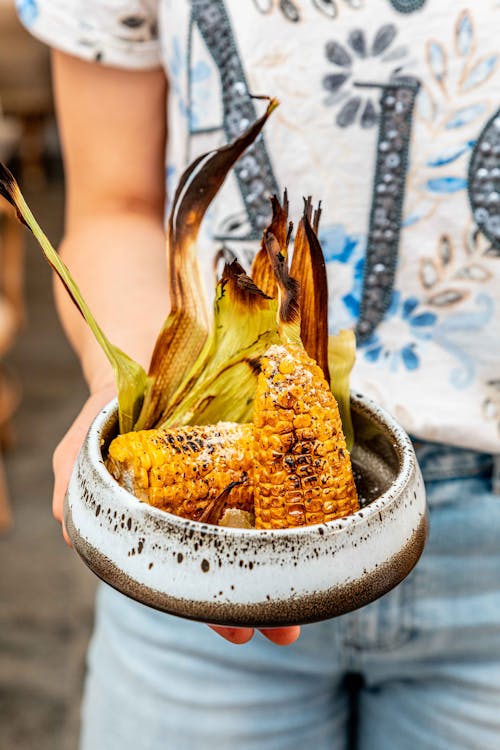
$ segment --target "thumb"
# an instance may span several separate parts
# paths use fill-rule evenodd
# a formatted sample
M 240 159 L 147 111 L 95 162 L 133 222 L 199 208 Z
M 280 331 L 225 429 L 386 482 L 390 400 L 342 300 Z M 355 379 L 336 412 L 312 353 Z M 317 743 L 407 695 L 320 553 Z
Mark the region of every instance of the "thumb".
M 98 413 L 111 399 L 115 393 L 114 386 L 108 386 L 91 395 L 73 423 L 54 451 L 53 458 L 54 486 L 52 507 L 54 517 L 63 524 L 63 510 L 64 500 L 70 477 L 79 452 L 91 424 Z M 66 543 L 71 543 L 63 525 L 63 533 Z

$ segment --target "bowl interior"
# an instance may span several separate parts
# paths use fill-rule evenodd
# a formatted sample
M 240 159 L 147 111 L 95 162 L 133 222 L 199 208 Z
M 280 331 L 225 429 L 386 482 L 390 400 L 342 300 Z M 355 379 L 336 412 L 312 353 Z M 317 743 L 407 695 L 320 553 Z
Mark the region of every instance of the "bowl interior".
M 364 404 L 361 400 L 353 398 L 351 402 L 352 417 L 355 437 L 355 444 L 351 453 L 351 458 L 355 480 L 361 505 L 363 508 L 391 488 L 403 468 L 403 448 L 400 439 L 376 412 L 367 410 Z

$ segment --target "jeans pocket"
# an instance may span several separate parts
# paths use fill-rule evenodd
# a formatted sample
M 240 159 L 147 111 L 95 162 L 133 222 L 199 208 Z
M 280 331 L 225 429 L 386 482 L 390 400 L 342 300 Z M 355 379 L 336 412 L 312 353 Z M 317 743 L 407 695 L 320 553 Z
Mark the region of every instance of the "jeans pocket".
M 345 645 L 355 651 L 372 652 L 389 651 L 402 646 L 414 638 L 416 627 L 415 607 L 418 588 L 418 562 L 417 567 L 399 584 L 391 591 L 365 607 L 352 614 L 346 628 L 344 635 Z

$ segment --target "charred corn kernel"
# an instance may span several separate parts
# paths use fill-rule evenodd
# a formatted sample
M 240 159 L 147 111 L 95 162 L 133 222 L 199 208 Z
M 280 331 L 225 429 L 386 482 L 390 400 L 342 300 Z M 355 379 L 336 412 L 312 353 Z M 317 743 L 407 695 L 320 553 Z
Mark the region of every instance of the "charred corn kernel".
M 254 405 L 254 472 L 253 477 L 256 527 L 262 529 L 276 529 L 324 522 L 355 512 L 359 507 L 349 454 L 346 447 L 337 405 L 321 370 L 300 346 L 290 344 L 285 346 L 272 346 L 263 358 Z
M 139 431 L 120 435 L 114 439 L 109 448 L 107 467 L 118 482 L 141 500 L 164 510 L 195 520 L 200 517 L 207 506 L 232 482 L 240 482 L 244 473 L 250 474 L 252 461 L 252 426 L 224 423 L 202 427 L 184 427 L 166 430 Z M 253 501 L 251 488 L 244 484 L 235 487 L 228 495 L 227 506 L 253 512 Z

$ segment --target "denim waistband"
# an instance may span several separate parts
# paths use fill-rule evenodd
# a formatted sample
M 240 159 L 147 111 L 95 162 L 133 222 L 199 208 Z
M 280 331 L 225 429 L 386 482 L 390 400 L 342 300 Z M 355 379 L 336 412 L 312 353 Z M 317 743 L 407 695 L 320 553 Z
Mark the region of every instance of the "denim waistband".
M 485 478 L 490 477 L 495 491 L 500 493 L 500 457 L 489 454 L 442 444 L 422 441 L 413 438 L 413 443 L 425 482 L 453 479 L 461 479 L 479 477 Z

